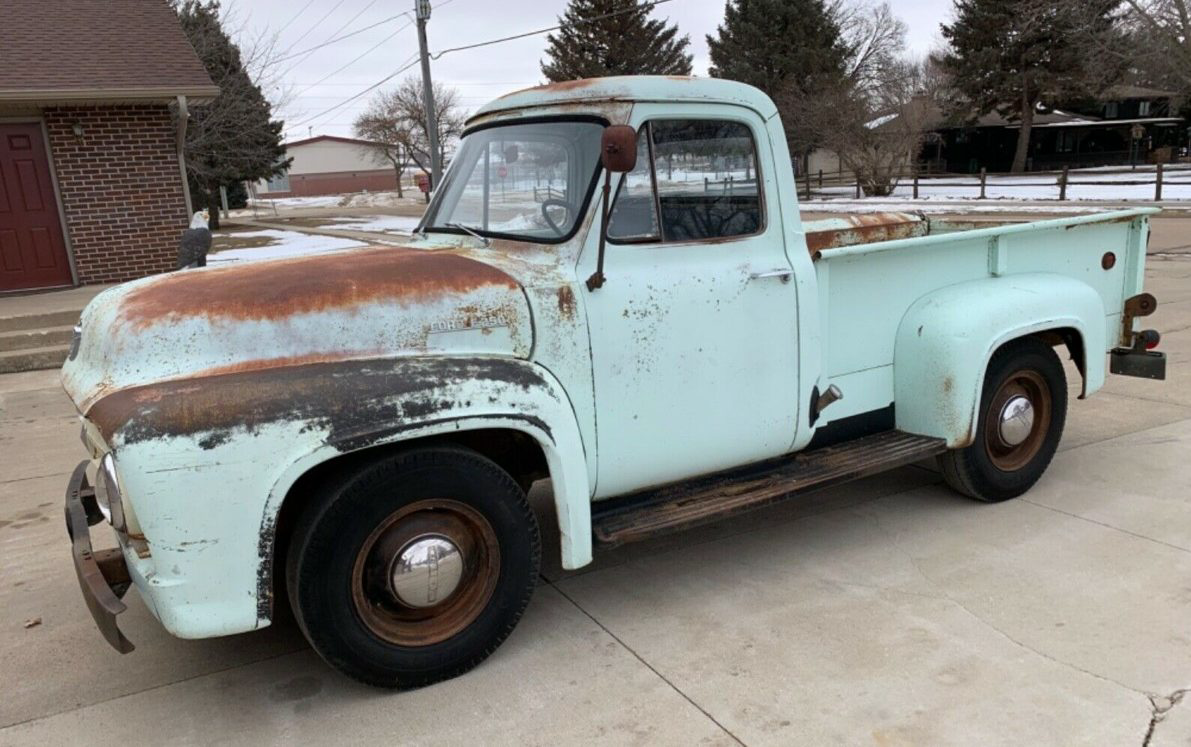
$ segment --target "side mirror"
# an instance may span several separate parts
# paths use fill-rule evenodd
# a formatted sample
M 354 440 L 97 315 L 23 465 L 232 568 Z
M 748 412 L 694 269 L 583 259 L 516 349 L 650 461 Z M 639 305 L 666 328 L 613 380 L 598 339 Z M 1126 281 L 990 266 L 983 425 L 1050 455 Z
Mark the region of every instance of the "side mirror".
M 602 133 L 601 144 L 601 160 L 604 167 L 608 172 L 619 173 L 630 172 L 635 168 L 637 155 L 637 132 L 629 125 L 612 125 L 605 128 Z
M 505 147 L 503 155 L 505 162 L 509 164 L 517 162 L 519 158 L 519 150 L 517 144 L 510 144 Z
M 631 172 L 635 167 L 637 159 L 637 132 L 629 125 L 611 125 L 603 130 L 601 140 L 601 161 L 606 171 L 602 195 L 601 222 L 596 271 L 585 281 L 589 292 L 602 287 L 605 282 L 604 270 L 605 249 L 610 211 L 610 196 L 611 174 Z

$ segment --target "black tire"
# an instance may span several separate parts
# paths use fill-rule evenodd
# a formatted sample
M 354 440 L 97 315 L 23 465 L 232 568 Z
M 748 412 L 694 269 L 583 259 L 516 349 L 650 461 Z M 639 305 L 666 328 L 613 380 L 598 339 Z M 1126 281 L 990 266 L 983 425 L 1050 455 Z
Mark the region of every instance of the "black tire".
M 1028 491 L 1042 476 L 1055 454 L 1064 428 L 1067 405 L 1067 383 L 1062 363 L 1052 347 L 1035 338 L 1026 338 L 1005 344 L 993 355 L 985 375 L 975 441 L 969 447 L 950 451 L 939 457 L 938 462 L 947 484 L 961 494 L 986 502 L 999 502 L 1018 497 Z M 1022 444 L 1008 446 L 998 431 L 1001 411 L 1005 399 L 1024 395 L 1033 402 L 1034 424 Z
M 314 496 L 297 522 L 287 557 L 287 586 L 296 620 L 315 651 L 335 669 L 361 682 L 379 687 L 406 688 L 423 686 L 467 672 L 488 657 L 512 631 L 526 607 L 536 583 L 540 564 L 540 534 L 535 516 L 518 484 L 496 464 L 471 450 L 450 447 L 413 450 L 366 464 Z M 445 534 L 425 528 L 440 525 L 458 534 L 462 569 L 458 587 L 431 607 L 405 607 L 389 580 L 399 564 L 391 548 L 404 541 L 407 549 L 418 539 Z

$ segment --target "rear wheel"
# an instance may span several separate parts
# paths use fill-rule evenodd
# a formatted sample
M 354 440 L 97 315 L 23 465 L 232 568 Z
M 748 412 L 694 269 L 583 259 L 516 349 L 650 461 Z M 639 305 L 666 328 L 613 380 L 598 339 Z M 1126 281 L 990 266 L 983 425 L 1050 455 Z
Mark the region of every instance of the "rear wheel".
M 1029 490 L 1045 472 L 1057 448 L 1065 422 L 1067 399 L 1066 379 L 1060 360 L 1051 347 L 1032 337 L 1008 343 L 995 353 L 986 371 L 975 441 L 970 447 L 951 451 L 938 458 L 946 482 L 958 492 L 982 501 L 995 502 L 1017 497 Z
M 527 605 L 538 575 L 540 541 L 536 520 L 521 488 L 498 465 L 469 450 L 449 448 L 412 451 L 369 464 L 319 495 L 299 520 L 287 561 L 287 583 L 296 618 L 314 649 L 337 670 L 369 684 L 387 687 L 416 687 L 464 673 L 490 655 L 512 630 Z

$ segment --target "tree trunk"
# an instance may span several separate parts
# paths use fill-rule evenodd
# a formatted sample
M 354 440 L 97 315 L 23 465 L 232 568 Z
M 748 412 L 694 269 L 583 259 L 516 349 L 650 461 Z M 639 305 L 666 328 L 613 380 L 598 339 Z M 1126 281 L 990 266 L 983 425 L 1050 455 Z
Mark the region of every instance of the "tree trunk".
M 1011 173 L 1020 173 L 1025 171 L 1027 163 L 1032 126 L 1035 112 L 1034 103 L 1030 102 L 1023 110 L 1021 114 L 1021 125 L 1014 158 L 1011 169 Z
M 396 181 L 396 188 L 398 199 L 403 199 L 403 190 L 402 183 L 403 169 L 395 165 Z
M 213 183 L 208 185 L 208 209 L 209 213 L 208 226 L 210 230 L 214 231 L 219 229 L 220 225 L 220 192 L 218 183 Z

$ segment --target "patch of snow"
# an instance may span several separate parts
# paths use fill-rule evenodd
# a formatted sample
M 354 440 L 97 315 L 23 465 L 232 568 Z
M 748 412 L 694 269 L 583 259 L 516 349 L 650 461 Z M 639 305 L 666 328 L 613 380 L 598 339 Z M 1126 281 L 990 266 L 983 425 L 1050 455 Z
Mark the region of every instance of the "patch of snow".
M 332 229 L 387 233 L 410 234 L 417 226 L 421 219 L 407 216 L 377 216 L 373 217 L 365 216 L 358 220 L 346 219 L 336 219 L 334 223 L 322 226 L 324 228 Z
M 897 113 L 891 113 L 893 114 L 884 115 L 872 120 L 864 125 L 867 129 L 875 129 L 898 118 L 899 114 Z
M 1058 174 L 1046 172 L 1015 175 L 990 175 L 987 179 L 986 200 L 979 200 L 980 181 L 978 176 L 951 176 L 935 178 L 921 178 L 919 186 L 919 201 L 938 199 L 953 201 L 1008 200 L 1054 201 L 1059 208 L 1067 203 L 1059 202 Z M 1153 200 L 1155 193 L 1155 167 L 1140 167 L 1136 171 L 1114 168 L 1070 170 L 1068 178 L 1067 201 L 1147 202 Z M 1164 170 L 1163 201 L 1191 200 L 1191 169 L 1169 167 Z M 820 193 L 826 197 L 848 198 L 854 195 L 854 185 L 824 188 Z M 911 200 L 913 193 L 912 180 L 902 179 L 891 197 Z
M 275 229 L 265 229 L 260 231 L 238 232 L 233 235 L 238 238 L 271 238 L 274 242 L 260 247 L 224 250 L 208 254 L 208 265 L 215 265 L 225 263 L 294 257 L 336 251 L 364 246 L 367 244 L 352 239 L 300 233 Z
M 801 210 L 808 212 L 828 212 L 857 213 L 880 212 L 963 213 L 968 214 L 991 213 L 1067 213 L 1076 214 L 1104 212 L 1105 208 L 1099 207 L 1075 206 L 1057 201 L 1048 205 L 997 202 L 991 201 L 957 201 L 951 202 L 915 200 L 898 201 L 887 198 L 871 198 L 859 200 L 843 200 L 839 199 L 803 201 L 800 205 Z
M 338 206 L 342 195 L 326 195 L 324 196 L 292 197 L 274 198 L 263 198 L 255 201 L 257 208 L 267 208 L 271 205 L 282 208 L 327 207 Z
M 406 197 L 398 198 L 396 192 L 379 192 L 338 195 L 339 200 L 336 204 L 343 207 L 390 207 L 404 204 L 417 203 L 423 203 L 424 199 L 421 192 L 413 190 L 406 190 Z

